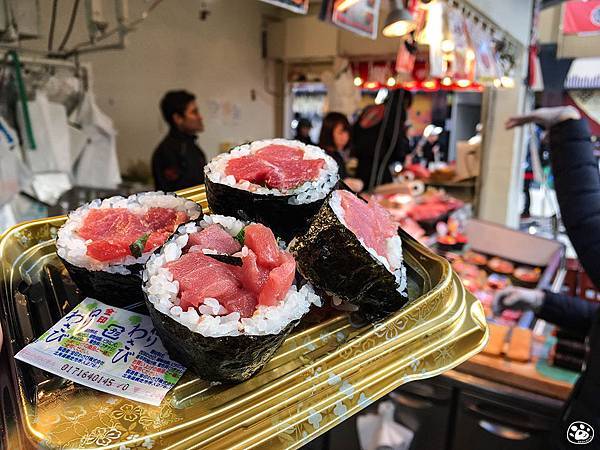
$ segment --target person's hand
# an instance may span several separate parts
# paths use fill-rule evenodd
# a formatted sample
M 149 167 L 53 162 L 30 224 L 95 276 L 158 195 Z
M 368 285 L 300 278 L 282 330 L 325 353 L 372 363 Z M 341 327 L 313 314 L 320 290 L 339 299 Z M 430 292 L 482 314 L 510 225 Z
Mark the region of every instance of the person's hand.
M 543 291 L 535 289 L 528 289 L 516 287 L 509 287 L 497 293 L 493 302 L 493 311 L 495 315 L 499 315 L 506 309 L 521 311 L 531 310 L 535 312 L 538 312 L 543 303 L 545 295 Z
M 581 118 L 581 116 L 578 110 L 572 106 L 560 106 L 562 107 L 544 108 L 537 109 L 526 114 L 509 118 L 505 123 L 505 127 L 507 130 L 530 123 L 536 123 L 547 129 L 561 122 L 571 119 L 577 120 Z

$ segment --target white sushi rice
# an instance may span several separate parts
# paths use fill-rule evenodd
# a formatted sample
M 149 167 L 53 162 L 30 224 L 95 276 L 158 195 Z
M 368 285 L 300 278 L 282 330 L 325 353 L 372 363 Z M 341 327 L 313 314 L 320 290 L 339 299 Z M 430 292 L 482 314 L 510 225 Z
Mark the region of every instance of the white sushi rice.
M 192 331 L 207 337 L 216 337 L 246 335 L 260 335 L 277 334 L 284 330 L 290 322 L 298 320 L 308 312 L 312 304 L 321 306 L 321 299 L 314 291 L 311 285 L 307 284 L 298 289 L 296 285 L 291 286 L 284 299 L 274 306 L 258 306 L 252 317 L 243 318 L 236 312 L 227 314 L 227 310 L 215 298 L 207 297 L 198 308 L 189 307 L 187 311 L 183 311 L 179 304 L 179 285 L 165 265 L 180 258 L 188 239 L 186 235 L 200 231 L 212 224 L 217 223 L 223 226 L 231 236 L 236 236 L 246 223 L 234 218 L 218 215 L 207 215 L 198 224 L 188 223 L 180 226 L 177 232 L 178 236 L 172 237 L 159 254 L 152 254 L 146 265 L 143 275 L 144 284 L 143 288 L 149 300 L 157 310 L 182 324 Z M 248 255 L 248 249 L 245 245 L 239 255 Z
M 355 234 L 361 244 L 375 260 L 384 265 L 387 270 L 393 274 L 396 280 L 397 287 L 397 291 L 407 297 L 406 289 L 407 285 L 406 269 L 403 263 L 402 242 L 399 235 L 395 235 L 387 239 L 386 245 L 387 249 L 387 255 L 379 255 L 376 250 L 366 245 L 363 239 Z M 339 221 L 350 231 L 345 220 L 344 211 L 341 205 L 341 197 L 338 192 L 333 192 L 330 198 L 329 204 Z
M 91 209 L 125 208 L 135 214 L 144 215 L 151 207 L 160 207 L 185 212 L 191 220 L 197 219 L 201 213 L 200 205 L 181 197 L 157 191 L 135 194 L 128 197 L 116 196 L 101 200 L 97 199 L 78 208 L 69 214 L 66 223 L 58 230 L 57 251 L 59 256 L 75 266 L 82 267 L 92 271 L 102 271 L 127 275 L 131 273 L 127 266 L 134 264 L 142 264 L 146 262 L 152 252 L 146 252 L 140 257 L 128 256 L 118 261 L 105 262 L 97 261 L 87 255 L 87 245 L 92 241 L 83 239 L 77 232 L 83 224 L 85 218 Z
M 335 160 L 319 147 L 292 140 L 279 139 L 256 141 L 233 148 L 230 152 L 219 155 L 212 159 L 205 167 L 205 174 L 212 182 L 227 185 L 239 189 L 249 191 L 257 195 L 291 196 L 287 203 L 294 204 L 308 204 L 325 198 L 339 181 L 338 166 Z M 304 150 L 304 160 L 317 159 L 324 159 L 325 165 L 319 172 L 318 178 L 313 181 L 308 181 L 294 189 L 286 190 L 273 189 L 254 184 L 246 180 L 237 180 L 233 175 L 225 175 L 226 168 L 229 161 L 244 156 L 248 156 L 269 145 L 283 145 Z

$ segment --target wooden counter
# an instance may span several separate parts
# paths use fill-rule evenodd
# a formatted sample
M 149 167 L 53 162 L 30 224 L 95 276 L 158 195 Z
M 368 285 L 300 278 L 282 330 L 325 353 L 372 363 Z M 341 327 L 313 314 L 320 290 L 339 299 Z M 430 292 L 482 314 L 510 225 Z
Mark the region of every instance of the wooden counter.
M 514 362 L 498 356 L 491 356 L 480 353 L 459 366 L 455 370 L 482 378 L 550 397 L 562 400 L 566 400 L 570 393 L 573 385 L 567 382 L 557 380 L 543 376 L 536 370 L 535 362 L 524 363 Z

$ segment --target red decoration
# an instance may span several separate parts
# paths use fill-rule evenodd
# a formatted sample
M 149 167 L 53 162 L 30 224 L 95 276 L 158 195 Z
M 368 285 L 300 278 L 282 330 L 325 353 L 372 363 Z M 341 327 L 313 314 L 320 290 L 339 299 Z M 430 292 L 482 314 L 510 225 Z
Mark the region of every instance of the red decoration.
M 564 3 L 563 28 L 563 34 L 579 34 L 600 33 L 600 0 L 591 0 L 585 1 L 574 0 Z

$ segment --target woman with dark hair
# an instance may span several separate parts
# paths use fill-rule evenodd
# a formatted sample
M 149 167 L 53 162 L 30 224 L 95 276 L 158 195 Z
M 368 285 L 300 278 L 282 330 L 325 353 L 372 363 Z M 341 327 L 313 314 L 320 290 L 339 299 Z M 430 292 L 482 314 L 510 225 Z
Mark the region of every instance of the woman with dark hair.
M 349 153 L 350 141 L 351 136 L 350 133 L 351 127 L 347 118 L 344 114 L 337 112 L 330 112 L 325 116 L 323 120 L 319 138 L 319 146 L 335 159 L 339 167 L 339 174 L 341 179 L 353 190 L 357 192 L 362 190 L 363 184 L 360 180 L 353 178 L 348 178 L 346 167 L 346 153 Z
M 318 145 L 334 158 L 338 164 L 339 168 L 339 174 L 341 179 L 346 178 L 347 174 L 345 164 L 344 151 L 348 148 L 350 141 L 350 123 L 344 114 L 337 112 L 330 112 L 324 117 L 320 133 Z

